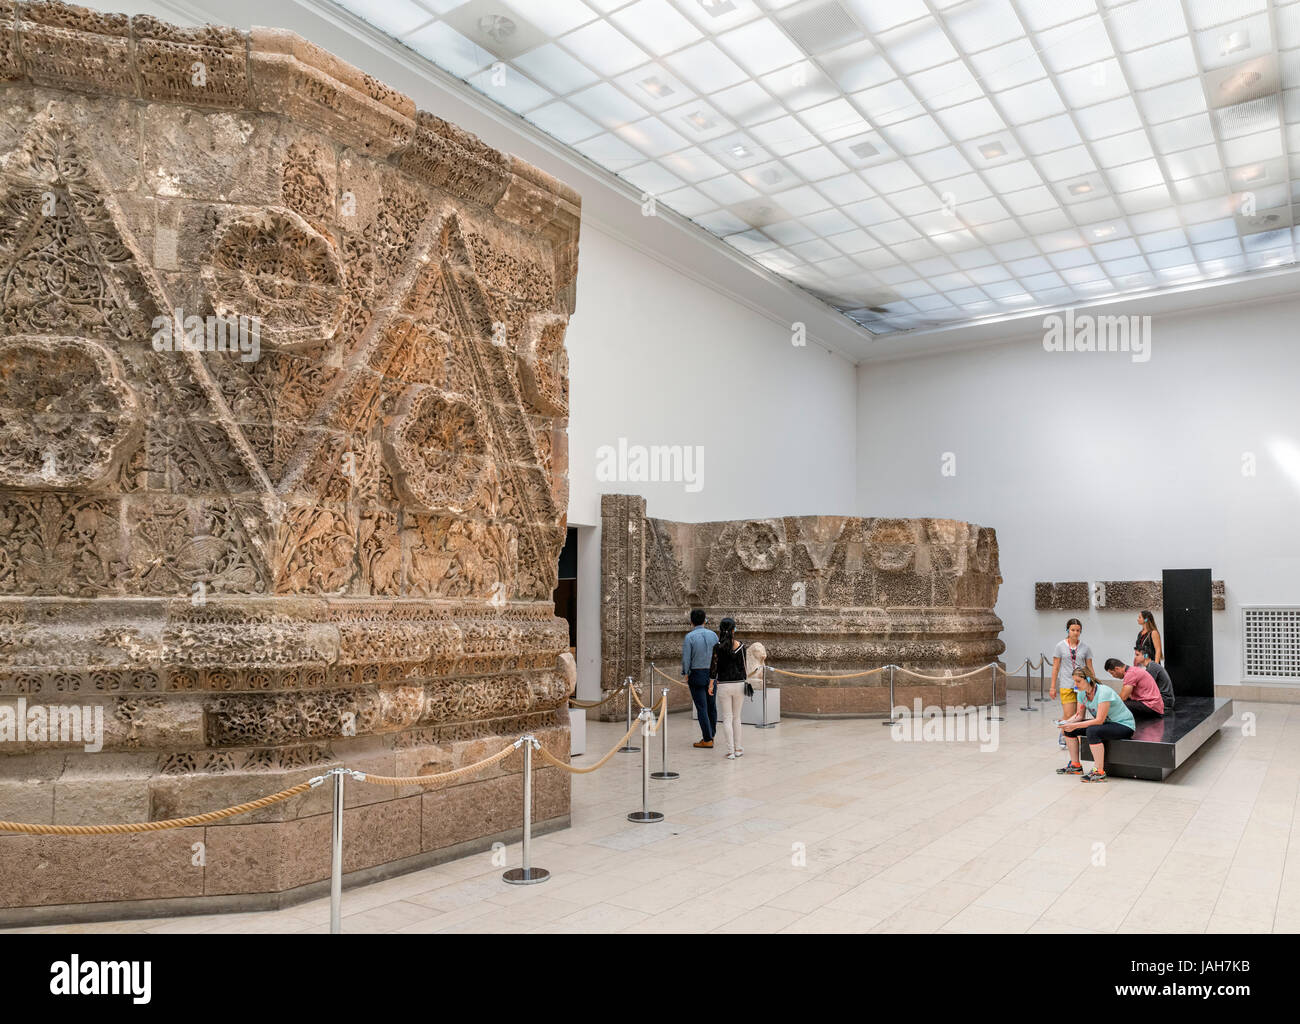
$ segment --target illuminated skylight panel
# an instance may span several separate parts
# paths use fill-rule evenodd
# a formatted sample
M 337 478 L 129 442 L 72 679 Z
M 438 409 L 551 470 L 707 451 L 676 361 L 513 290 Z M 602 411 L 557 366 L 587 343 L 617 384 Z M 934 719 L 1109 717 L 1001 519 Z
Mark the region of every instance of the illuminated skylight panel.
M 701 40 L 704 33 L 666 0 L 640 0 L 611 14 L 610 21 L 631 38 L 638 40 L 643 47 L 656 56 L 660 57 Z
M 1175 283 L 1180 284 L 1294 263 L 1299 225 L 1291 209 L 1300 168 L 1300 3 L 1258 0 L 601 0 L 428 0 L 385 3 L 351 0 L 344 5 L 487 96 L 749 255 L 877 330 L 902 330 Z M 1252 194 L 1255 213 L 1242 213 L 1241 194 Z

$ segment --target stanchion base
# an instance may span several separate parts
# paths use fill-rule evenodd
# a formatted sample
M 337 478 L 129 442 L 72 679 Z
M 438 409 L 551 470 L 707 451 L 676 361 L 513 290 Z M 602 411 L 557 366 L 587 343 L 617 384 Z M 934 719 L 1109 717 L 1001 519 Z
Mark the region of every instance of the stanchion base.
M 1025 712 L 1038 712 L 1040 709 L 1035 708 L 1029 705 L 1025 705 L 1018 709 Z
M 768 729 L 777 727 L 780 723 L 775 721 L 774 723 L 758 724 L 750 727 L 758 729 Z
M 626 746 L 619 748 L 618 753 L 639 753 L 642 748 L 635 746 Z
M 679 773 L 668 771 L 651 772 L 649 776 L 653 779 L 664 780 L 669 780 L 676 779 L 680 777 Z
M 888 719 L 881 722 L 880 724 L 887 727 L 892 726 L 898 724 L 897 720 Z
M 522 885 L 534 884 L 546 881 L 550 876 L 550 872 L 542 868 L 533 867 L 529 868 L 516 868 L 510 869 L 503 873 L 502 878 L 507 884 Z
M 1049 702 L 1050 698 L 1043 697 L 1034 698 L 1034 702 Z
M 662 812 L 654 811 L 636 811 L 628 814 L 627 817 L 629 821 L 641 823 L 652 823 L 665 820 Z

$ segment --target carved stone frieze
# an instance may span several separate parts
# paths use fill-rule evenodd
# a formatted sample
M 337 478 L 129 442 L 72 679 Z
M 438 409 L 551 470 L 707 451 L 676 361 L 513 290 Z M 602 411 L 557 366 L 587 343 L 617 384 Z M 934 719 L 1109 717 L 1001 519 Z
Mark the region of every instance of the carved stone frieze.
M 108 814 L 192 813 L 274 791 L 277 779 L 358 752 L 417 750 L 428 744 L 494 744 L 521 727 L 566 731 L 568 633 L 551 600 L 566 519 L 567 371 L 564 336 L 573 305 L 580 200 L 569 188 L 491 147 L 293 33 L 275 29 L 190 28 L 52 2 L 0 3 L 0 699 L 103 709 L 109 757 L 104 791 L 143 792 L 138 801 L 87 808 L 82 821 Z M 5 778 L 36 778 L 40 748 L 0 744 Z M 476 838 L 434 819 L 415 818 L 416 850 Z M 55 746 L 72 772 L 103 762 L 67 743 Z M 32 898 L 0 872 L 0 908 Z M 228 867 L 223 891 L 271 891 Z M 39 902 L 75 902 L 72 882 L 63 893 L 39 893 Z M 43 802 L 45 818 L 64 813 L 62 799 Z M 547 782 L 552 807 L 569 791 Z
M 968 687 L 982 685 L 988 698 L 991 669 L 1004 649 L 994 608 L 1001 578 L 994 530 L 947 519 L 867 519 L 841 516 L 791 517 L 692 524 L 646 518 L 644 498 L 608 494 L 602 498 L 602 687 L 613 691 L 627 675 L 641 681 L 648 661 L 675 678 L 680 672 L 681 642 L 691 607 L 704 607 L 712 629 L 723 616 L 736 617 L 739 635 L 763 641 L 772 668 L 826 678 L 895 664 L 928 675 L 954 677 L 954 686 L 935 686 L 898 677 L 895 698 L 905 703 L 913 692 L 931 702 L 959 703 L 972 697 Z M 888 712 L 888 676 L 881 673 L 842 680 L 773 675 L 773 685 L 783 686 L 782 712 L 800 714 L 871 714 Z M 680 704 L 684 690 L 673 693 Z

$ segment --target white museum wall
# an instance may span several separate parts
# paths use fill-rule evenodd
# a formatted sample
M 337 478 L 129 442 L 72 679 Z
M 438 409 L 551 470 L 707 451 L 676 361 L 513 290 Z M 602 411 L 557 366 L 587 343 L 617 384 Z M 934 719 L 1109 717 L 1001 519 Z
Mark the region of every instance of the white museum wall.
M 854 367 L 846 360 L 815 345 L 793 346 L 789 329 L 717 293 L 709 287 L 586 225 L 580 246 L 577 307 L 566 337 L 570 366 L 570 523 L 576 526 L 598 526 L 601 493 L 632 493 L 646 496 L 649 516 L 689 521 L 802 514 L 850 514 L 854 502 L 856 407 Z M 701 488 L 690 493 L 685 482 L 605 482 L 597 479 L 599 447 L 616 447 L 622 437 L 631 445 L 699 446 L 703 451 Z M 579 684 L 584 697 L 599 695 L 599 532 L 597 528 L 579 544 Z
M 998 604 L 1009 666 L 1052 649 L 1071 613 L 1079 616 L 1100 668 L 1106 656 L 1131 661 L 1136 611 L 1035 612 L 1034 581 L 1159 579 L 1162 568 L 1207 568 L 1226 583 L 1227 610 L 1213 613 L 1216 683 L 1241 682 L 1241 606 L 1255 604 L 1300 604 L 1300 402 L 1300 348 L 1296 343 L 1300 299 L 1153 317 L 1150 361 L 1136 364 L 1129 353 L 1046 352 L 1041 334 L 978 349 L 859 366 L 858 514 L 955 517 L 997 528 L 1003 581 Z M 941 461 L 947 451 L 955 456 L 955 475 L 943 476 Z M 1256 459 L 1256 476 L 1242 475 L 1247 452 Z

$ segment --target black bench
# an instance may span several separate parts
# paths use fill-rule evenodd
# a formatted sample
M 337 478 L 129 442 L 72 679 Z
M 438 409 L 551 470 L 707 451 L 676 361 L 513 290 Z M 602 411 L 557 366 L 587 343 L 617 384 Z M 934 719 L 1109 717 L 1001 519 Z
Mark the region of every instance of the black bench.
M 1113 740 L 1106 743 L 1105 765 L 1107 773 L 1121 777 L 1161 781 L 1182 764 L 1233 716 L 1233 701 L 1227 698 L 1186 696 L 1178 698 L 1175 710 L 1158 719 L 1137 718 L 1133 737 L 1126 740 Z M 1088 743 L 1081 742 L 1081 759 L 1093 760 Z

